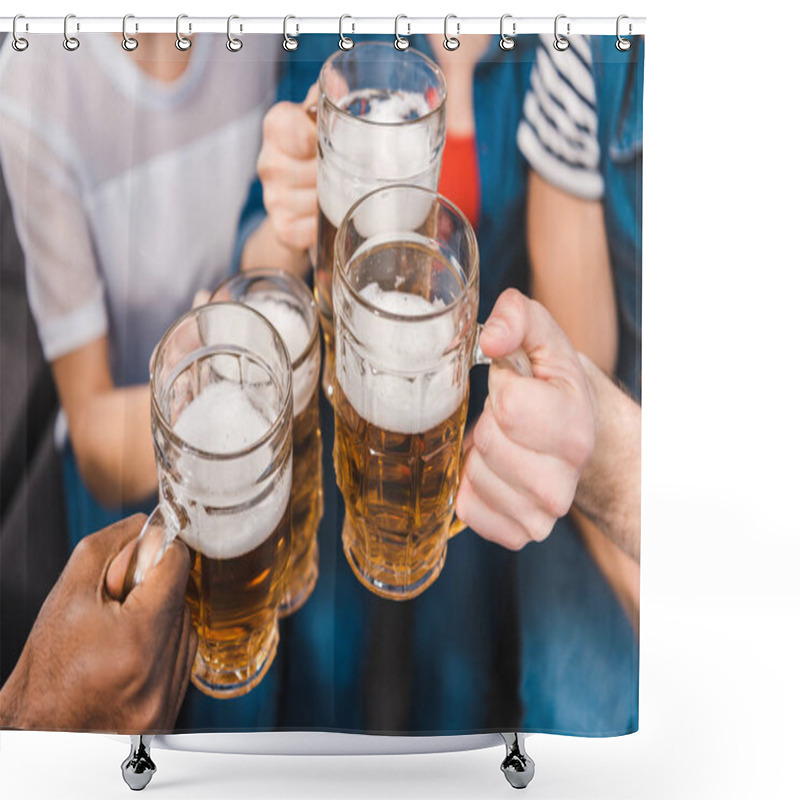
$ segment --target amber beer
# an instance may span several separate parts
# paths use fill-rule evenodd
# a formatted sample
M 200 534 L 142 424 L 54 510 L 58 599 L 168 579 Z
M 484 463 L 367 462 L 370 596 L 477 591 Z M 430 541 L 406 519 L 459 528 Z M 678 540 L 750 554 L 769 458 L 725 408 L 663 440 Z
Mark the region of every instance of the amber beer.
M 191 571 L 187 591 L 187 599 L 198 634 L 198 648 L 192 680 L 205 693 L 218 698 L 234 697 L 245 692 L 239 690 L 242 683 L 257 682 L 270 666 L 276 653 L 278 644 L 277 609 L 282 599 L 285 576 L 289 561 L 291 534 L 288 502 L 273 530 L 263 529 L 264 540 L 243 555 L 228 557 L 225 552 L 208 555 L 187 542 L 191 558 Z
M 394 599 L 415 597 L 435 580 L 444 564 L 448 534 L 453 516 L 453 501 L 458 487 L 461 445 L 467 406 L 466 397 L 452 413 L 425 431 L 403 432 L 388 430 L 359 415 L 338 381 L 335 385 L 334 405 L 337 410 L 336 470 L 348 513 L 348 522 L 343 532 L 344 549 L 353 570 L 368 587 L 380 595 Z
M 351 261 L 348 272 L 358 278 L 358 298 L 343 315 L 337 333 L 338 347 L 334 402 L 336 425 L 334 457 L 338 484 L 344 498 L 348 520 L 343 531 L 343 549 L 356 576 L 374 593 L 392 599 L 414 598 L 436 580 L 444 564 L 459 479 L 461 448 L 468 402 L 467 363 L 473 331 L 459 337 L 463 308 L 447 309 L 450 299 L 463 292 L 463 277 L 431 247 L 416 241 L 399 241 L 363 248 Z M 430 273 L 439 273 L 434 291 Z
M 318 317 L 313 296 L 305 284 L 293 275 L 277 269 L 259 268 L 232 276 L 217 288 L 211 298 L 211 302 L 231 300 L 247 304 L 273 324 L 283 339 L 292 362 L 294 406 L 291 509 L 292 546 L 279 613 L 282 618 L 299 609 L 312 593 L 318 576 L 318 555 L 317 534 L 323 510 L 322 465 L 322 447 L 319 420 L 319 376 L 321 355 Z
M 474 231 L 462 213 L 442 196 L 419 186 L 398 185 L 375 190 L 353 206 L 339 227 L 335 247 L 334 305 L 336 330 L 335 431 L 334 457 L 338 484 L 345 502 L 347 518 L 343 532 L 343 548 L 353 571 L 365 586 L 378 595 L 399 601 L 415 597 L 434 582 L 444 566 L 448 539 L 462 527 L 453 517 L 459 481 L 462 442 L 467 412 L 470 368 L 476 363 L 488 363 L 477 346 L 478 252 Z
M 292 418 L 292 372 L 287 350 L 277 330 L 258 313 L 242 304 L 225 302 L 206 305 L 187 313 L 173 325 L 158 344 L 151 365 L 151 421 L 159 478 L 159 505 L 143 529 L 135 557 L 135 582 L 144 578 L 153 553 L 161 553 L 169 540 L 176 535 L 188 545 L 192 560 L 187 596 L 199 640 L 191 681 L 203 692 L 217 698 L 236 697 L 249 691 L 260 682 L 274 658 L 278 642 L 277 614 L 282 598 L 291 549 Z
M 290 560 L 286 575 L 285 586 L 279 609 L 279 616 L 284 617 L 299 609 L 312 593 L 318 576 L 319 562 L 317 535 L 323 511 L 322 462 L 322 446 L 319 419 L 319 360 L 314 377 L 314 390 L 307 404 L 294 418 L 291 508 L 292 544 Z
M 390 43 L 359 43 L 349 50 L 337 52 L 325 62 L 319 76 L 320 97 L 317 114 L 318 132 L 318 239 L 314 262 L 315 290 L 326 347 L 326 357 L 322 379 L 323 393 L 331 401 L 333 390 L 334 327 L 331 297 L 333 271 L 333 248 L 337 230 L 350 207 L 373 189 L 395 183 L 409 183 L 435 189 L 438 183 L 445 137 L 444 109 L 446 89 L 443 75 L 434 62 L 412 48 L 400 54 Z

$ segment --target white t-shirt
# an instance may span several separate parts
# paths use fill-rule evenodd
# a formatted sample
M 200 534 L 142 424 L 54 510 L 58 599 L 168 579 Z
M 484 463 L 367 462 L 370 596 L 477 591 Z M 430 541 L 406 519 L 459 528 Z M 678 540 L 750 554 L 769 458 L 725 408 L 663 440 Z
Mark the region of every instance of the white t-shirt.
M 195 37 L 187 69 L 176 81 L 165 83 L 147 76 L 121 47 L 118 35 L 86 34 L 77 52 L 64 51 L 61 36 L 36 36 L 23 54 L 12 50 L 9 36 L 0 52 L 0 157 L 25 258 L 29 298 L 46 358 L 50 361 L 108 333 L 112 373 L 117 386 L 147 382 L 149 357 L 162 334 L 176 318 L 189 309 L 197 289 L 213 289 L 230 271 L 239 215 L 253 177 L 261 138 L 261 118 L 274 98 L 279 51 L 279 37 L 254 36 L 239 53 L 229 53 L 223 36 L 205 34 Z
M 600 170 L 600 151 L 597 136 L 597 112 L 591 50 L 588 38 L 579 35 L 569 37 L 570 47 L 560 53 L 552 47 L 552 36 L 540 35 L 537 47 L 537 56 L 531 74 L 531 85 L 526 95 L 517 138 L 520 149 L 531 167 L 550 183 L 567 192 L 588 200 L 599 200 L 604 194 L 603 178 Z

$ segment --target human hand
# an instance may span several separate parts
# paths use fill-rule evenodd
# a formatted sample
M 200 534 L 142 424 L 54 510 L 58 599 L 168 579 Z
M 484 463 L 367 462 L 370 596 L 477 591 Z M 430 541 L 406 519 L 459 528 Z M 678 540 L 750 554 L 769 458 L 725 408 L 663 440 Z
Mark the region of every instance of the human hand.
M 484 538 L 516 551 L 532 540 L 541 542 L 549 535 L 557 519 L 569 512 L 582 469 L 592 454 L 595 436 L 593 401 L 589 385 L 577 355 L 566 336 L 543 306 L 512 289 L 501 294 L 481 334 L 480 345 L 485 355 L 498 359 L 521 347 L 530 360 L 534 378 L 523 377 L 510 370 L 492 367 L 489 376 L 489 398 L 465 447 L 466 457 L 455 508 L 459 518 Z
M 262 146 L 257 163 L 257 171 L 262 184 L 265 209 L 276 237 L 281 244 L 294 250 L 304 251 L 316 245 L 317 229 L 317 202 L 316 187 L 317 165 L 317 133 L 316 122 L 308 111 L 317 100 L 318 90 L 315 83 L 310 89 L 303 104 L 284 102 L 274 105 L 264 117 Z
M 184 597 L 189 571 L 189 552 L 183 543 L 175 540 L 146 579 L 121 600 L 124 577 L 136 538 L 146 518 L 138 514 L 83 539 L 73 553 L 65 569 L 43 605 L 19 661 L 0 694 L 0 726 L 27 729 L 113 731 L 127 733 L 168 732 L 172 729 L 187 687 L 196 649 L 196 636 Z

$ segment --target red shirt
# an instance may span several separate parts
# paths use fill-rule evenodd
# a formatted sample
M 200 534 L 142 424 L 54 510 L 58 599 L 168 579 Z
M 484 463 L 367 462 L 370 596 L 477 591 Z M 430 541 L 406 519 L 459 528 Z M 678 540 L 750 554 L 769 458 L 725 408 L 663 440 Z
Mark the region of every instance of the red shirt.
M 480 216 L 480 183 L 476 141 L 475 134 L 456 134 L 448 132 L 446 136 L 439 187 L 439 193 L 456 205 L 465 215 L 475 229 L 477 228 Z

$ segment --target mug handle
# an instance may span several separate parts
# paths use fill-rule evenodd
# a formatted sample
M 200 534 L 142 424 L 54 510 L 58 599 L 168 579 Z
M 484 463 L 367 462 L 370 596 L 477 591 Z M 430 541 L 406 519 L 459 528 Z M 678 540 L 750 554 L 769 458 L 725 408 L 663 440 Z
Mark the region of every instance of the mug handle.
M 143 526 L 138 537 L 134 551 L 129 561 L 124 580 L 122 598 L 126 598 L 131 590 L 137 585 L 143 581 L 149 571 L 159 563 L 167 548 L 176 537 L 180 531 L 187 527 L 186 523 L 181 524 L 181 520 L 169 504 L 161 502 L 150 515 Z
M 502 369 L 510 369 L 523 377 L 533 378 L 533 373 L 529 359 L 522 348 L 518 348 L 506 356 L 498 359 L 492 359 L 486 356 L 480 347 L 479 340 L 484 324 L 479 324 L 477 332 L 471 366 L 480 365 L 492 365 Z M 468 527 L 455 513 L 448 532 L 448 539 L 451 539 Z M 460 469 L 463 469 L 463 452 Z

